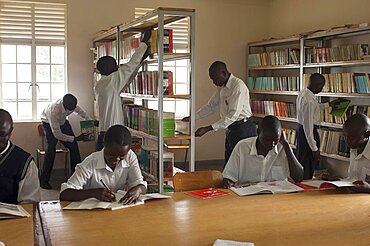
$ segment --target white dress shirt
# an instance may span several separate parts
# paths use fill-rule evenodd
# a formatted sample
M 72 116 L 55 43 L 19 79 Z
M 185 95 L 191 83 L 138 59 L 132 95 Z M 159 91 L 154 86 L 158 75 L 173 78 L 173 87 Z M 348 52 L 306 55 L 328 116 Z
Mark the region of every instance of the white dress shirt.
M 145 43 L 141 43 L 139 47 L 135 51 L 129 62 L 123 65 L 121 65 L 117 71 L 112 73 L 108 76 L 102 75 L 99 81 L 96 82 L 94 89 L 98 105 L 99 121 L 99 131 L 106 131 L 110 127 L 117 124 L 124 125 L 124 118 L 122 108 L 122 104 L 120 94 L 125 86 L 132 82 L 137 72 L 140 67 L 141 60 L 147 49 L 147 45 Z
M 351 149 L 350 156 L 350 165 L 348 171 L 348 176 L 350 179 L 354 179 L 358 180 L 365 181 L 366 177 L 370 177 L 370 141 L 368 141 L 362 153 L 358 155 L 357 154 L 357 149 Z
M 231 74 L 228 81 L 225 86 L 217 87 L 216 91 L 209 100 L 207 104 L 200 108 L 196 114 L 196 119 L 200 119 L 212 114 L 216 112 L 220 112 L 220 120 L 212 124 L 212 128 L 215 130 L 221 129 L 225 129 L 234 122 L 247 118 L 251 117 L 252 113 L 250 105 L 250 100 L 249 91 L 245 83 L 240 79 Z
M 41 199 L 40 187 L 38 175 L 38 169 L 33 159 L 29 164 L 27 169 L 27 166 L 24 167 L 23 174 L 25 171 L 25 175 L 23 179 L 19 181 L 18 186 L 18 192 L 17 201 L 20 203 L 28 203 L 39 202 Z M 0 154 L 1 155 L 3 155 L 10 147 L 11 145 L 9 140 L 7 146 Z
M 304 130 L 307 141 L 312 151 L 317 151 L 318 149 L 316 145 L 316 140 L 315 142 L 313 132 L 314 124 L 320 124 L 320 110 L 325 109 L 323 108 L 329 107 L 329 103 L 318 103 L 315 94 L 307 88 L 304 88 L 299 94 L 296 101 L 297 113 L 297 119 L 298 123 L 302 125 Z
M 223 171 L 223 177 L 231 180 L 239 184 L 260 182 L 264 182 L 282 180 L 286 180 L 289 176 L 289 166 L 287 157 L 282 145 L 279 143 L 272 149 L 268 153 L 265 158 L 263 155 L 259 155 L 256 147 L 257 137 L 252 137 L 239 141 L 235 147 Z
M 81 163 L 77 165 L 74 173 L 68 180 L 67 182 L 61 185 L 61 192 L 67 189 L 83 190 L 88 189 L 105 188 L 100 180 L 101 178 L 111 191 L 116 192 L 125 188 L 130 189 L 140 184 L 146 185 L 146 183 L 143 179 L 136 155 L 131 149 L 123 160 L 113 170 L 105 163 L 104 156 L 103 150 L 93 153 L 89 156 Z
M 65 122 L 66 121 L 66 117 L 72 113 L 74 113 L 80 116 L 85 119 L 91 119 L 87 115 L 85 111 L 78 106 L 77 105 L 74 111 L 72 111 L 66 110 L 63 105 L 63 101 L 64 100 L 60 99 L 55 102 L 51 104 L 48 105 L 43 111 L 41 115 L 41 121 L 48 123 L 49 123 L 53 133 L 54 137 L 59 140 L 67 142 L 73 142 L 74 140 L 74 136 L 67 135 L 63 133 L 62 132 L 60 128 Z

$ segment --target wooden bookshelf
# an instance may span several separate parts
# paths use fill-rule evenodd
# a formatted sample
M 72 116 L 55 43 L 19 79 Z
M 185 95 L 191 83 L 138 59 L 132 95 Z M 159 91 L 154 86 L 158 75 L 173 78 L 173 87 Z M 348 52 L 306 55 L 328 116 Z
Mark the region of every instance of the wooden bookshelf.
M 281 91 L 265 90 L 251 90 L 250 93 L 257 94 L 263 94 L 278 95 L 295 96 L 297 96 L 299 92 L 297 91 Z
M 317 96 L 324 97 L 329 97 L 346 98 L 361 98 L 366 99 L 370 98 L 370 94 L 366 93 L 367 94 L 359 93 L 341 93 L 325 92 L 321 92 L 317 94 Z

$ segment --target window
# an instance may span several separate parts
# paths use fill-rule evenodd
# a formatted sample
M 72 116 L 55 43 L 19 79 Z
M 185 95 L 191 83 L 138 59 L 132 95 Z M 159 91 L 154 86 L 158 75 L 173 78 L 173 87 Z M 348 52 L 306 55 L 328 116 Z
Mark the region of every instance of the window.
M 38 121 L 43 109 L 51 102 L 63 97 L 66 91 L 66 58 L 65 35 L 66 31 L 65 20 L 66 6 L 62 4 L 36 3 L 12 1 L 0 1 L 0 107 L 9 111 L 15 121 Z
M 174 92 L 176 94 L 190 94 L 190 64 L 188 58 L 183 60 L 179 60 L 171 61 L 164 62 L 163 67 L 164 71 L 168 70 L 173 72 Z M 173 29 L 173 44 L 175 53 L 189 53 L 189 18 L 185 18 L 178 21 L 169 24 L 164 27 L 166 28 Z M 189 115 L 189 110 L 190 104 L 188 100 L 165 100 L 163 108 L 170 112 L 175 112 L 175 118 L 181 118 Z M 135 8 L 135 19 L 154 9 L 142 8 Z M 153 109 L 157 109 L 158 103 L 154 101 L 148 102 L 148 106 Z M 157 65 L 153 64 L 148 65 L 148 70 L 153 71 L 158 70 Z

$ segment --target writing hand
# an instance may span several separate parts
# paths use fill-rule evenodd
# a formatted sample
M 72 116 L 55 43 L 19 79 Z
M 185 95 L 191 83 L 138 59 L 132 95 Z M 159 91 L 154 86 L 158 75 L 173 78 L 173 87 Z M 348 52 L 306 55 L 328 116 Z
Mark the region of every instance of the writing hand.
M 116 201 L 115 194 L 108 190 L 104 188 L 97 188 L 92 190 L 93 194 L 93 198 L 94 197 L 99 200 L 102 201 L 108 202 L 112 202 Z

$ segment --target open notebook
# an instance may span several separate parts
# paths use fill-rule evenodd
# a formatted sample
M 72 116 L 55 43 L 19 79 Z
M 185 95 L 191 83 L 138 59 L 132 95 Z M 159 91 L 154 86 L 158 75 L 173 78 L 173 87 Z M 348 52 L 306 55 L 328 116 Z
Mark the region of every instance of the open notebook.
M 245 187 L 235 188 L 237 187 L 232 187 L 231 190 L 240 196 L 252 195 L 257 194 L 278 194 L 295 192 L 303 190 L 302 188 L 295 185 L 288 181 L 274 181 L 270 182 L 262 182 Z
M 317 188 L 322 188 L 341 187 L 349 187 L 354 186 L 353 182 L 357 180 L 351 179 L 341 179 L 343 180 L 334 181 L 316 180 L 301 181 L 302 184 L 311 186 Z
M 23 217 L 30 217 L 31 215 L 20 205 L 9 204 L 0 202 L 0 219 L 20 218 Z
M 119 190 L 115 195 L 116 197 L 116 201 L 114 202 L 107 202 L 99 201 L 99 200 L 95 198 L 91 198 L 81 201 L 75 202 L 71 202 L 70 204 L 63 208 L 63 209 L 70 210 L 76 210 L 83 209 L 87 210 L 96 209 L 103 209 L 114 210 L 126 208 L 140 205 L 144 204 L 144 200 L 155 199 L 170 198 L 170 196 L 163 195 L 158 193 L 156 193 L 141 195 L 135 204 L 127 205 L 122 205 L 124 204 L 118 202 L 126 193 L 126 191 Z

